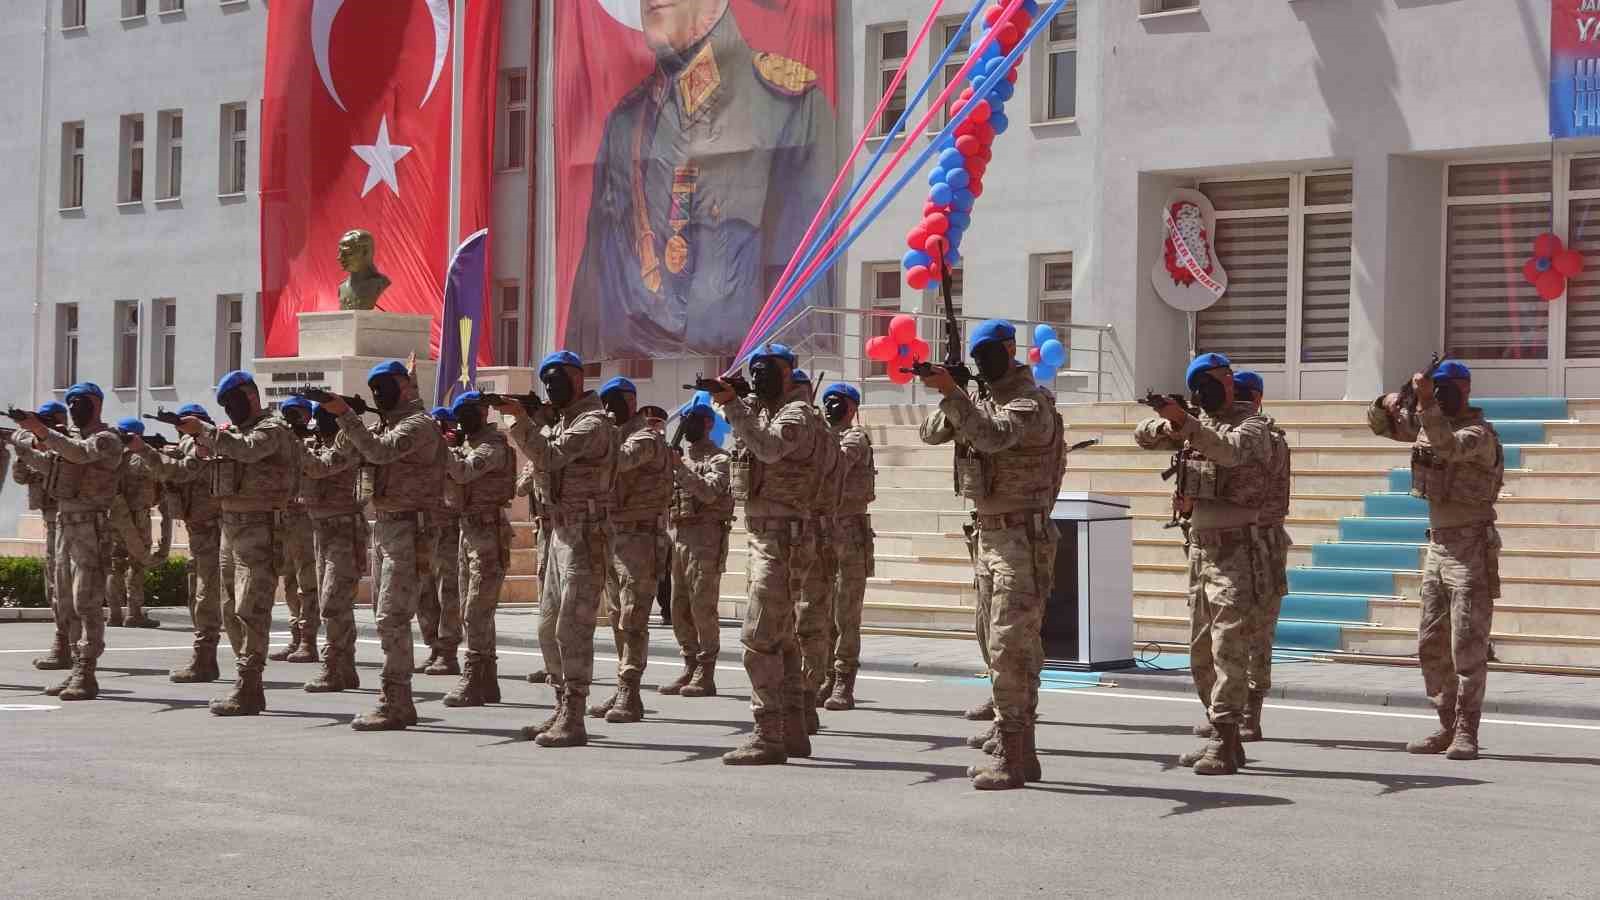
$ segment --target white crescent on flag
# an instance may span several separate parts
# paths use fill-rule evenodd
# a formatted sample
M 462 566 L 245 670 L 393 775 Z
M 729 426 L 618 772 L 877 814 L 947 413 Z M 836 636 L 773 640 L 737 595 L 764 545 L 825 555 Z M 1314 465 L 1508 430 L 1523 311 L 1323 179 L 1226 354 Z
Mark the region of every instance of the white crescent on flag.
M 329 53 L 331 34 L 334 21 L 347 0 L 313 0 L 310 24 L 313 57 L 322 81 L 330 96 L 341 110 L 348 110 L 338 91 L 332 74 Z M 451 17 L 449 0 L 422 0 L 428 7 L 434 28 L 435 50 L 430 81 L 419 107 L 428 101 L 439 80 L 450 49 Z
M 642 31 L 641 5 L 635 0 L 596 0 L 608 15 L 619 23 L 633 30 Z

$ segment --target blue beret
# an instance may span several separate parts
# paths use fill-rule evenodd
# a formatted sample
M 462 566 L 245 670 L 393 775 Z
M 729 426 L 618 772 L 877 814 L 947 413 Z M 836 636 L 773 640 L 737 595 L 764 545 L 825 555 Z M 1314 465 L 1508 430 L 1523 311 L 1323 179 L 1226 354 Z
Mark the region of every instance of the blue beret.
M 204 419 L 210 421 L 210 416 L 206 409 L 198 403 L 187 403 L 180 406 L 177 410 L 177 414 L 181 416 L 190 416 Z
M 792 376 L 793 383 L 804 384 L 811 384 L 811 376 L 802 369 L 793 369 Z
M 600 394 L 603 396 L 613 391 L 620 391 L 631 394 L 637 395 L 637 389 L 635 384 L 627 378 L 621 377 L 614 377 L 605 383 L 600 390 Z
M 1189 365 L 1186 372 L 1185 383 L 1190 390 L 1196 390 L 1196 377 L 1200 374 L 1215 368 L 1231 368 L 1231 362 L 1225 355 L 1218 353 L 1206 353 L 1195 358 Z
M 217 401 L 221 402 L 223 396 L 236 388 L 247 385 L 254 386 L 255 384 L 253 377 L 250 373 L 240 370 L 235 370 L 228 373 L 219 381 L 216 391 Z
M 458 416 L 463 407 L 470 404 L 479 404 L 482 400 L 482 393 L 475 390 L 465 392 L 458 396 L 453 402 L 448 412 L 452 416 Z
M 570 366 L 580 368 L 584 365 L 582 359 L 575 353 L 565 350 L 560 350 L 546 356 L 541 363 L 538 370 L 541 377 L 549 368 L 561 366 Z
M 430 416 L 436 419 L 441 418 L 450 419 L 454 420 L 454 414 L 451 407 L 437 406 L 430 411 Z
M 763 359 L 770 358 L 782 360 L 792 369 L 797 366 L 797 359 L 794 353 L 787 345 L 776 343 L 769 343 L 751 355 L 750 362 L 753 364 Z
M 854 386 L 843 383 L 835 383 L 828 386 L 821 395 L 824 400 L 830 396 L 835 395 L 843 396 L 859 406 L 861 399 L 860 393 Z
M 972 331 L 968 350 L 969 354 L 974 353 L 983 344 L 996 341 L 1002 342 L 1015 340 L 1015 328 L 1010 321 L 1002 319 L 991 319 L 981 323 Z
M 62 402 L 52 400 L 44 403 L 37 409 L 37 414 L 41 416 L 48 416 L 58 414 L 66 414 L 68 411 L 66 406 Z
M 1252 395 L 1264 393 L 1264 381 L 1259 374 L 1249 371 L 1241 371 L 1234 374 L 1233 382 L 1236 390 L 1249 391 Z
M 403 378 L 409 377 L 409 373 L 402 361 L 395 359 L 390 359 L 373 366 L 369 371 L 367 379 L 369 384 L 381 376 L 395 376 Z
M 1433 381 L 1459 379 L 1471 381 L 1471 373 L 1469 368 L 1462 362 L 1455 360 L 1445 360 L 1437 366 L 1432 376 Z
M 83 382 L 72 385 L 65 394 L 65 401 L 70 404 L 74 400 L 80 397 L 89 396 L 103 401 L 104 395 L 99 386 L 91 382 Z
M 141 435 L 145 434 L 145 427 L 143 423 L 140 419 L 133 417 L 127 417 L 117 420 L 116 429 L 123 432 Z
M 284 400 L 280 405 L 280 409 L 285 410 L 296 408 L 306 411 L 309 415 L 312 411 L 311 401 L 301 396 L 292 396 Z

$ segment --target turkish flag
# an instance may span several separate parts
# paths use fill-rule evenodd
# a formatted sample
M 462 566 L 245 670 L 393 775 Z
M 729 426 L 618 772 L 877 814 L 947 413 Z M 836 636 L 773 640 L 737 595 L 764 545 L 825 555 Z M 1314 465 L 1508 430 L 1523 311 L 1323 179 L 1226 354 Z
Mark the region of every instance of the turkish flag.
M 346 275 L 337 262 L 339 237 L 353 228 L 374 234 L 377 268 L 392 282 L 377 304 L 382 311 L 434 316 L 432 347 L 437 348 L 446 267 L 457 241 L 488 225 L 488 195 L 492 170 L 500 11 L 500 0 L 475 0 L 467 6 L 464 40 L 461 217 L 459 233 L 449 235 L 454 0 L 294 0 L 269 7 L 263 106 L 261 181 L 262 323 L 266 356 L 292 356 L 298 352 L 297 313 L 339 309 L 338 290 Z M 480 342 L 481 363 L 489 345 L 486 335 Z

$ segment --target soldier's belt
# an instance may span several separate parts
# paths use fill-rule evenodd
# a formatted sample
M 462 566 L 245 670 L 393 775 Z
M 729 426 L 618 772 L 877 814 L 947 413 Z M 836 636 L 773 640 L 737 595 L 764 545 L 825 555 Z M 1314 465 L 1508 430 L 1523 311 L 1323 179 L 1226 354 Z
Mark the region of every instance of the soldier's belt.
M 1442 541 L 1475 536 L 1483 532 L 1494 528 L 1493 523 L 1486 522 L 1472 525 L 1443 528 L 1433 528 L 1427 529 L 1426 534 L 1430 541 Z
M 504 518 L 504 511 L 498 508 L 472 511 L 462 513 L 459 518 L 463 523 L 480 524 L 496 524 Z
M 861 513 L 854 514 L 842 514 L 834 517 L 834 522 L 839 525 L 856 524 L 869 528 L 871 525 L 871 514 Z
M 56 521 L 58 525 L 68 525 L 102 521 L 106 519 L 107 511 L 85 511 L 83 512 L 56 512 Z
M 1017 512 L 1013 513 L 986 515 L 974 514 L 974 520 L 980 530 L 1002 530 L 1010 528 L 1023 527 L 1035 524 L 1040 524 L 1049 517 L 1043 512 Z
M 669 524 L 676 526 L 725 526 L 731 524 L 731 519 L 712 514 L 703 514 L 699 515 L 683 517 L 677 516 L 669 516 Z
M 283 513 L 279 511 L 266 510 L 268 511 L 223 511 L 220 516 L 225 522 L 241 524 L 274 524 L 278 522 Z
M 613 533 L 622 534 L 653 533 L 659 530 L 657 521 L 650 520 L 618 521 L 614 520 L 611 523 Z
M 313 522 L 317 522 L 328 521 L 338 519 L 355 518 L 364 516 L 358 508 L 357 510 L 352 510 L 321 512 L 309 515 Z
M 1250 539 L 1260 533 L 1260 526 L 1253 525 L 1235 527 L 1202 529 L 1198 528 L 1191 528 L 1188 536 L 1191 543 L 1198 544 L 1218 544 L 1229 539 L 1238 538 Z
M 813 522 L 797 517 L 746 517 L 746 530 L 752 533 L 764 533 L 787 532 L 797 535 L 808 533 L 811 529 Z
M 375 517 L 376 521 L 412 521 L 425 528 L 429 513 L 420 510 L 385 511 L 376 511 Z

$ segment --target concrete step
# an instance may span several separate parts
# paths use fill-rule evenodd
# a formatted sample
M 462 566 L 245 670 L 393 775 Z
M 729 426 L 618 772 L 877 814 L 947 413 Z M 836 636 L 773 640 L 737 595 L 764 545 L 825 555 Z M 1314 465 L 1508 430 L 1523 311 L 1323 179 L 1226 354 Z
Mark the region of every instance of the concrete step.
M 1507 547 L 1501 551 L 1500 569 L 1502 576 L 1600 579 L 1600 551 L 1556 550 Z M 1134 543 L 1133 562 L 1137 564 L 1159 565 L 1180 562 L 1183 558 L 1181 537 L 1169 537 L 1159 539 L 1136 539 Z M 1290 551 L 1289 566 L 1310 566 L 1319 547 L 1326 553 L 1333 549 L 1346 548 L 1353 545 L 1322 542 L 1304 543 L 1297 541 Z M 1411 552 L 1420 567 L 1425 548 L 1418 545 Z M 1338 567 L 1338 562 L 1318 560 L 1315 564 Z M 1293 529 L 1290 536 L 1298 538 L 1299 530 Z
M 1519 470 L 1507 472 L 1505 489 L 1509 497 L 1525 501 L 1550 500 L 1569 502 L 1571 497 L 1600 508 L 1600 473 L 1547 472 Z M 1074 465 L 1066 471 L 1066 489 L 1117 493 L 1150 489 L 1160 483 L 1160 474 L 1166 466 L 1165 460 L 1152 460 L 1144 467 L 1112 467 L 1102 468 Z M 1368 469 L 1324 470 L 1298 473 L 1292 481 L 1295 494 L 1325 494 L 1343 495 L 1390 491 L 1390 470 L 1372 468 Z
M 1600 607 L 1523 605 L 1500 601 L 1495 607 L 1491 631 L 1510 634 L 1589 636 L 1600 635 Z M 1411 598 L 1375 598 L 1370 602 L 1373 618 L 1382 625 L 1415 631 L 1421 622 L 1421 602 Z

